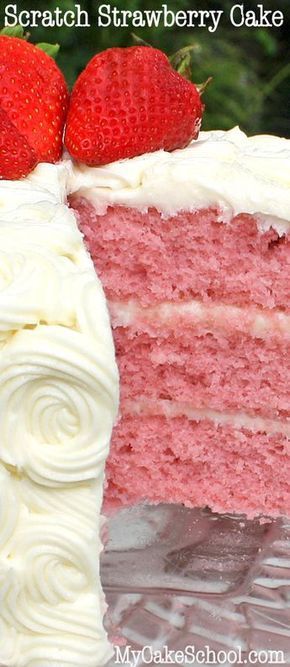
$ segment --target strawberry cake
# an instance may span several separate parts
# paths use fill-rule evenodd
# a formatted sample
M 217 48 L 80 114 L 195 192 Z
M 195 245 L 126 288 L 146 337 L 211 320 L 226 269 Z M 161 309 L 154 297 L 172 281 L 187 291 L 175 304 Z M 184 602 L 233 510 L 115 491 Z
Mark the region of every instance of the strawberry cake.
M 270 136 L 247 137 L 239 130 L 198 134 L 203 107 L 198 89 L 174 71 L 164 54 L 148 47 L 110 50 L 94 59 L 77 82 L 68 108 L 68 91 L 63 77 L 49 56 L 23 40 L 0 35 L 0 304 L 0 663 L 8 667 L 101 667 L 113 654 L 102 623 L 106 606 L 100 583 L 98 556 L 101 550 L 102 508 L 107 512 L 138 503 L 179 503 L 256 516 L 290 514 L 289 352 L 290 348 L 289 232 L 290 226 L 290 141 Z M 74 159 L 61 153 L 66 122 L 66 147 Z M 118 374 L 115 351 L 121 380 L 121 397 L 119 410 Z
M 106 504 L 116 506 L 141 502 L 172 502 L 195 506 L 208 506 L 218 511 L 232 511 L 250 516 L 262 514 L 286 514 L 290 512 L 290 402 L 290 297 L 289 282 L 290 260 L 290 141 L 270 136 L 248 137 L 236 128 L 228 132 L 200 133 L 199 139 L 184 149 L 168 153 L 160 151 L 98 168 L 73 166 L 70 203 L 78 215 L 79 224 L 108 299 L 121 381 L 120 417 L 113 436 L 107 470 Z
M 78 164 L 66 158 L 57 165 L 42 163 L 23 180 L 0 181 L 1 294 L 0 403 L 1 407 L 0 486 L 0 661 L 7 667 L 100 667 L 113 655 L 102 622 L 106 608 L 99 576 L 100 532 L 104 523 L 100 513 L 105 483 L 103 512 L 108 513 L 125 504 L 169 502 L 252 515 L 274 515 L 290 513 L 289 326 L 290 141 L 270 136 L 248 137 L 236 128 L 228 132 L 200 133 L 199 139 L 181 151 L 159 151 L 96 168 Z M 104 289 L 107 297 L 121 382 L 121 398 L 117 422 L 118 378 Z

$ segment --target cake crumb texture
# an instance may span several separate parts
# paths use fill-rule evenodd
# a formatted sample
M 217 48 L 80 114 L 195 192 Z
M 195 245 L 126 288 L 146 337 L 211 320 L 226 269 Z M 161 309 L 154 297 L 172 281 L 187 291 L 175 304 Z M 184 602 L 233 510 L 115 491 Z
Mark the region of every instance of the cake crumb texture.
M 95 183 L 86 170 L 77 172 L 80 188 L 71 197 L 71 206 L 77 211 L 79 224 L 108 298 L 121 380 L 121 403 L 120 418 L 114 431 L 107 469 L 106 507 L 146 502 L 174 502 L 193 507 L 207 505 L 218 512 L 231 511 L 249 516 L 287 514 L 290 510 L 289 480 L 290 462 L 290 365 L 290 301 L 289 278 L 290 261 L 290 198 L 284 189 L 283 210 L 289 214 L 285 219 L 275 217 L 264 196 L 265 174 L 275 193 L 287 177 L 288 141 L 260 137 L 246 141 L 240 134 L 220 133 L 216 143 L 204 135 L 197 142 L 195 163 L 194 145 L 167 157 L 161 154 L 110 165 L 104 170 L 94 170 Z M 228 169 L 224 187 L 229 199 L 232 184 L 232 207 L 224 206 L 220 174 L 214 182 L 212 172 L 219 162 L 224 177 L 226 164 Z M 209 165 L 208 206 L 204 203 L 205 191 L 198 188 L 206 171 L 205 165 Z M 274 174 L 275 159 L 286 147 L 284 170 Z M 248 168 L 243 210 L 243 191 L 238 194 L 236 178 L 239 170 L 242 188 L 247 164 Z M 168 210 L 179 190 L 185 193 L 183 209 L 180 196 L 175 212 Z M 153 199 L 158 200 L 157 184 L 164 201 L 158 206 L 152 206 Z M 267 166 L 260 161 L 267 146 L 269 150 Z M 165 195 L 165 175 L 168 175 L 168 202 Z M 191 203 L 187 204 L 191 187 Z M 91 190 L 85 188 L 90 180 Z
M 195 212 L 185 212 L 166 218 L 154 208 L 145 213 L 126 207 L 109 207 L 104 215 L 96 215 L 94 208 L 87 201 L 73 200 L 81 215 L 81 226 L 87 240 L 87 244 L 109 298 L 123 300 L 134 297 L 144 306 L 165 301 L 180 301 L 198 298 L 205 302 L 219 302 L 241 306 L 251 304 L 265 308 L 289 309 L 290 234 L 280 237 L 273 227 L 261 234 L 255 216 L 241 213 L 222 225 L 221 212 L 216 209 L 202 209 Z

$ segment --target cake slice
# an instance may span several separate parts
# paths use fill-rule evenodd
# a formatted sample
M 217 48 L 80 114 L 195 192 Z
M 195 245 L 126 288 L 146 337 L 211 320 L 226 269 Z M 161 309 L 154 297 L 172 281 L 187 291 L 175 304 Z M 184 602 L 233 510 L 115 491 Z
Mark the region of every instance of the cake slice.
M 114 431 L 107 473 L 106 507 L 143 502 L 174 502 L 192 506 L 210 506 L 213 510 L 245 513 L 249 516 L 287 514 L 290 510 L 290 364 L 290 240 L 290 141 L 268 136 L 247 137 L 236 128 L 228 132 L 201 133 L 199 138 L 185 149 L 168 153 L 160 151 L 98 168 L 75 165 L 71 179 L 71 205 L 78 214 L 79 224 L 108 299 L 121 378 L 121 416 Z

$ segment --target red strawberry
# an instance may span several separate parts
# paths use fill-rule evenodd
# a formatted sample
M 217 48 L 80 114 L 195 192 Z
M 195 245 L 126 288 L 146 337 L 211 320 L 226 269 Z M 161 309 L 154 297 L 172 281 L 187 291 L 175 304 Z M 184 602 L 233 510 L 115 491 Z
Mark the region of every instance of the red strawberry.
M 73 89 L 68 114 L 65 143 L 68 150 L 73 157 L 89 165 L 98 165 L 160 149 L 169 151 L 186 146 L 192 139 L 197 137 L 204 108 L 197 88 L 173 69 L 166 55 L 159 50 L 146 46 L 135 46 L 126 48 L 111 48 L 95 56 L 80 75 Z
M 37 162 L 36 154 L 30 147 L 24 136 L 20 134 L 14 125 L 12 124 L 7 115 L 0 107 L 0 179 L 4 178 L 9 180 L 18 179 L 26 175 L 36 166 Z
M 0 107 L 1 111 L 0 160 L 0 178 L 18 178 L 27 174 L 40 161 L 55 162 L 61 157 L 63 131 L 68 103 L 68 90 L 63 75 L 52 58 L 38 47 L 31 44 L 20 38 L 0 35 Z M 14 144 L 14 149 L 10 151 L 10 158 L 11 164 L 9 166 L 9 142 Z M 11 136 L 9 140 L 8 121 L 11 125 Z

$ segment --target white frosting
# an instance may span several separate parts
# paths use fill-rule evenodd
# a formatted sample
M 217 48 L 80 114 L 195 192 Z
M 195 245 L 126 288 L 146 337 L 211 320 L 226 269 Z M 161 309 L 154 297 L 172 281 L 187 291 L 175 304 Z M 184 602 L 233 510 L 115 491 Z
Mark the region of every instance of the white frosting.
M 123 404 L 123 414 L 147 415 L 145 416 L 161 415 L 170 418 L 185 416 L 190 420 L 197 421 L 208 420 L 220 425 L 226 424 L 238 429 L 244 428 L 254 432 L 263 432 L 269 434 L 280 433 L 285 435 L 290 439 L 290 422 L 265 418 L 258 416 L 253 416 L 243 412 L 221 412 L 206 408 L 198 409 L 185 402 L 174 401 L 163 399 L 158 400 L 142 399 L 138 400 L 126 400 Z
M 260 223 L 262 230 L 274 226 L 281 235 L 290 228 L 290 140 L 264 135 L 248 137 L 237 128 L 227 131 L 201 132 L 197 141 L 193 141 L 187 148 L 169 153 L 163 150 L 116 162 L 103 167 L 93 168 L 82 165 L 74 165 L 69 181 L 70 192 L 77 192 L 91 200 L 101 214 L 110 205 L 122 205 L 146 210 L 150 207 L 155 207 L 165 215 L 172 215 L 183 209 L 191 210 L 211 206 L 220 208 L 224 220 L 242 212 L 252 214 L 260 214 Z
M 40 165 L 26 180 L 15 182 L 0 182 L 0 492 L 0 663 L 13 667 L 79 666 L 96 667 L 107 662 L 112 652 L 103 627 L 104 600 L 99 575 L 100 532 L 104 466 L 118 403 L 118 382 L 109 319 L 102 289 L 85 249 L 73 215 L 64 204 L 67 185 L 67 166 Z
M 214 332 L 225 329 L 228 333 L 229 329 L 245 331 L 258 338 L 265 338 L 277 333 L 281 336 L 290 337 L 290 316 L 277 309 L 273 311 L 255 307 L 242 307 L 229 305 L 221 303 L 214 303 L 206 304 L 198 300 L 191 300 L 181 303 L 165 302 L 150 307 L 142 307 L 136 300 L 130 300 L 126 302 L 116 302 L 112 301 L 109 303 L 113 327 L 141 327 L 144 322 L 154 327 L 171 327 L 182 326 L 179 322 L 185 322 L 187 327 L 201 325 L 209 332 Z

